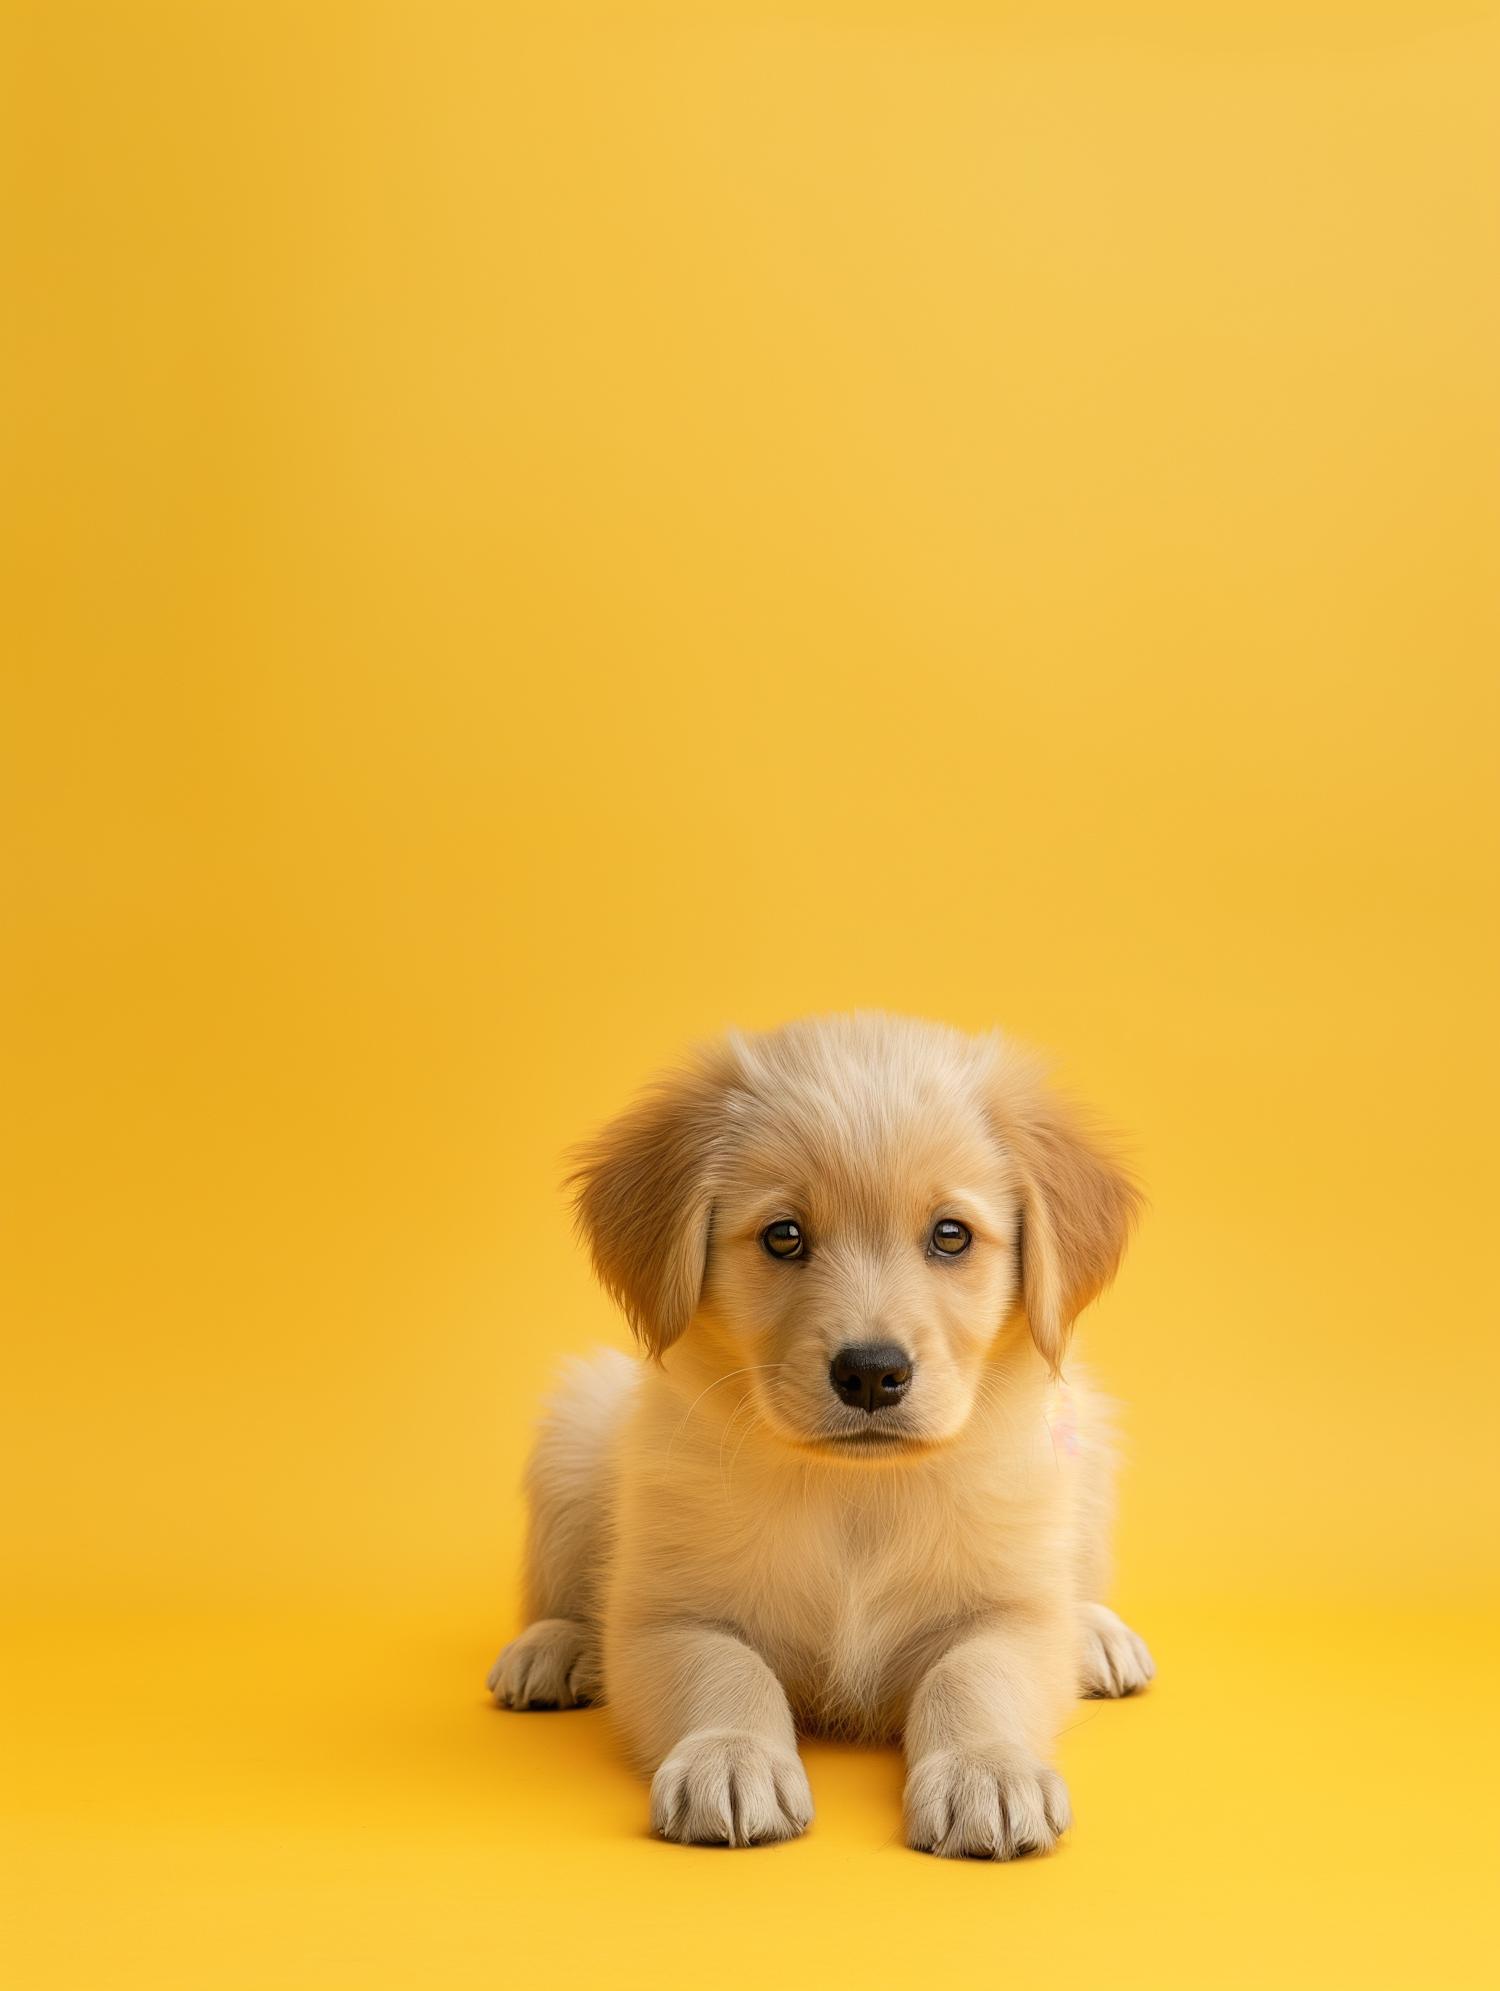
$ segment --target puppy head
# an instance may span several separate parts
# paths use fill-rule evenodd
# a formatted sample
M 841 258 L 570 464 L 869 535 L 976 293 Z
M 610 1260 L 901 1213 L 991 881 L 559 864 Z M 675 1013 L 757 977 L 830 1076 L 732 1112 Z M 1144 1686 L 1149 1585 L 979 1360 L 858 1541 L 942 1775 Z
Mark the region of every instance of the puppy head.
M 1020 1308 L 1047 1366 L 1058 1369 L 1075 1317 L 1113 1277 L 1139 1197 L 1118 1166 L 1041 1082 L 1036 1064 L 1000 1037 L 974 1039 L 925 1023 L 869 1014 L 802 1021 L 758 1037 L 733 1037 L 657 1084 L 577 1156 L 578 1217 L 600 1277 L 655 1357 L 695 1326 L 727 1336 L 766 1423 L 787 1442 L 831 1456 L 871 1459 L 954 1438 L 972 1414 L 989 1345 Z

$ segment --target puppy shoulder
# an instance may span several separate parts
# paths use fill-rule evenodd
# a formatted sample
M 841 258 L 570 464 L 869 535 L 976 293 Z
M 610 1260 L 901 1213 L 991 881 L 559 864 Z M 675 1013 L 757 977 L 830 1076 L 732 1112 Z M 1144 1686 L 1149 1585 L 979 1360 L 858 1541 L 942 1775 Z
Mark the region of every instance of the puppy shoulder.
M 600 1347 L 583 1356 L 569 1357 L 561 1366 L 552 1389 L 544 1400 L 534 1465 L 544 1467 L 549 1460 L 581 1466 L 595 1463 L 601 1454 L 611 1448 L 616 1434 L 638 1399 L 642 1363 L 620 1350 Z
M 1121 1412 L 1121 1405 L 1097 1385 L 1085 1365 L 1070 1359 L 1064 1375 L 1049 1395 L 1049 1422 L 1060 1415 L 1074 1427 L 1080 1443 L 1107 1454 L 1113 1454 L 1118 1442 L 1118 1423 Z

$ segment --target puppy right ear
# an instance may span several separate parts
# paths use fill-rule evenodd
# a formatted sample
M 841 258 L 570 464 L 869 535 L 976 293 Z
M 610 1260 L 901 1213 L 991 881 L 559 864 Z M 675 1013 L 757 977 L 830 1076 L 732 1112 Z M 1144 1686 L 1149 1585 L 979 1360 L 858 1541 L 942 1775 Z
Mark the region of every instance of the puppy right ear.
M 656 1358 L 684 1332 L 698 1306 L 705 1272 L 713 1201 L 714 1162 L 732 1070 L 728 1053 L 704 1054 L 689 1067 L 656 1080 L 633 1106 L 573 1152 L 569 1183 L 574 1191 L 576 1220 L 600 1282 L 621 1307 L 637 1337 Z

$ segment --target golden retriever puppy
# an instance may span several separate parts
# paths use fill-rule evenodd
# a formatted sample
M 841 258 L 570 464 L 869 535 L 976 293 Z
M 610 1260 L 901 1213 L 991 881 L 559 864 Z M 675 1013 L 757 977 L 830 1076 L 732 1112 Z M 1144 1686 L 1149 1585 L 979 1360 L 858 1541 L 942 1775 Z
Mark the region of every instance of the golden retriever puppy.
M 732 1036 L 657 1084 L 581 1152 L 576 1177 L 578 1217 L 597 1269 L 652 1359 L 607 1352 L 576 1366 L 552 1406 L 528 1470 L 527 1628 L 499 1657 L 488 1681 L 497 1701 L 516 1710 L 608 1699 L 627 1749 L 651 1778 L 651 1821 L 670 1840 L 747 1846 L 801 1834 L 814 1809 L 796 1744 L 797 1728 L 905 1742 L 907 1843 L 941 1855 L 1004 1859 L 1050 1847 L 1070 1820 L 1066 1787 L 1047 1761 L 1060 1719 L 1075 1695 L 1128 1695 L 1154 1672 L 1145 1644 L 1105 1606 L 1111 1454 L 1099 1400 L 1060 1367 L 1075 1317 L 1114 1275 L 1139 1198 L 1119 1166 L 1042 1082 L 1034 1062 L 1006 1041 L 877 1014 L 798 1021 L 764 1036 Z

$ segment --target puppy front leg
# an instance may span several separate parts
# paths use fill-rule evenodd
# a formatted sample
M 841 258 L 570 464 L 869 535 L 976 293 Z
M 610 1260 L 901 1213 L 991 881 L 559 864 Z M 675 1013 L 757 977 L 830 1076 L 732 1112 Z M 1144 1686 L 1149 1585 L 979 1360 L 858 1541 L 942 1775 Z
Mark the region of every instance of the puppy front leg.
M 733 1634 L 706 1626 L 678 1625 L 638 1630 L 622 1639 L 610 1655 L 611 1690 L 616 1716 L 639 1758 L 656 1767 L 651 1789 L 651 1826 L 665 1838 L 682 1842 L 742 1846 L 792 1838 L 803 1832 L 813 1816 L 811 1791 L 797 1751 L 792 1717 L 782 1686 L 760 1655 Z
M 908 1845 L 946 1857 L 1009 1859 L 1050 1848 L 1071 1819 L 1063 1780 L 1040 1758 L 1058 1713 L 1056 1679 L 1072 1680 L 1055 1631 L 1035 1623 L 998 1618 L 969 1629 L 932 1664 L 913 1695 L 906 1728 L 907 1777 L 905 1804 Z

